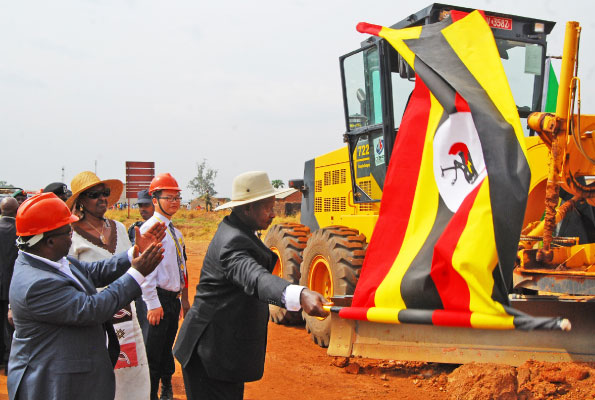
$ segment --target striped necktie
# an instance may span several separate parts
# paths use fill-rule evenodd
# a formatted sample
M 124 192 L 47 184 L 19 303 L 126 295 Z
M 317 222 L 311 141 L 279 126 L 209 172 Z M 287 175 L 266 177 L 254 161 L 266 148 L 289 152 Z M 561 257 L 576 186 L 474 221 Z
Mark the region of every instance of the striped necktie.
M 175 232 L 174 226 L 172 222 L 170 222 L 169 225 L 169 229 L 176 248 L 176 253 L 180 276 L 181 288 L 184 288 L 185 284 L 184 273 L 184 262 L 182 258 L 182 250 L 180 247 L 177 236 Z

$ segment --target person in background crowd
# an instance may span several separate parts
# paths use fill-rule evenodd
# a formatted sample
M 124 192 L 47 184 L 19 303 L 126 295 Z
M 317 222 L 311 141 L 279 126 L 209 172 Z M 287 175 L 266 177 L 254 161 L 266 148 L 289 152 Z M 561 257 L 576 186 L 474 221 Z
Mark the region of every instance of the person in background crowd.
M 48 185 L 44 188 L 42 192 L 45 193 L 51 192 L 55 194 L 62 200 L 63 200 L 65 203 L 70 196 L 68 196 L 68 190 L 67 185 L 61 182 L 53 182 Z
M 72 245 L 69 254 L 78 260 L 87 262 L 98 261 L 112 256 L 123 251 L 131 246 L 126 229 L 120 222 L 105 218 L 105 213 L 109 206 L 113 205 L 119 198 L 123 189 L 123 183 L 118 180 L 101 180 L 92 172 L 86 171 L 78 174 L 74 177 L 71 183 L 73 194 L 66 203 L 70 207 L 80 216 L 79 221 L 73 223 Z M 124 399 L 131 400 L 146 400 L 149 396 L 149 374 L 148 363 L 142 333 L 134 305 L 128 304 L 124 308 L 114 315 L 113 321 L 116 331 L 120 333 L 119 337 L 120 345 L 120 357 L 115 367 L 116 383 L 116 400 Z
M 0 202 L 0 212 L 1 216 L 0 221 L 0 307 L 2 314 L 0 321 L 0 358 L 2 365 L 7 373 L 6 366 L 10 352 L 13 331 L 14 331 L 8 317 L 9 311 L 9 289 L 13 273 L 14 264 L 17 257 L 18 250 L 16 244 L 16 232 L 15 219 L 19 205 L 16 199 L 11 197 L 5 197 Z
M 171 377 L 175 370 L 172 348 L 178 329 L 178 322 L 181 311 L 184 316 L 190 307 L 188 300 L 187 277 L 183 251 L 184 244 L 181 232 L 173 226 L 172 219 L 180 207 L 181 200 L 180 189 L 176 180 L 168 172 L 157 175 L 151 182 L 149 190 L 155 210 L 153 216 L 141 226 L 140 232 L 144 232 L 156 223 L 164 223 L 168 228 L 166 237 L 163 241 L 164 257 L 161 263 L 152 274 L 148 276 L 144 287 L 143 296 L 148 308 L 147 317 L 150 324 L 147 342 L 147 351 L 151 381 L 151 400 L 158 400 L 159 383 L 161 380 L 161 399 L 173 400 L 173 391 L 171 383 Z
M 135 228 L 139 227 L 152 216 L 155 210 L 151 197 L 148 192 L 148 190 L 142 190 L 137 193 L 138 198 L 137 203 L 141 217 L 144 220 L 135 222 L 128 228 L 128 235 L 131 242 L 133 245 L 135 242 Z M 148 337 L 149 324 L 147 318 L 147 306 L 141 296 L 135 300 L 135 304 L 138 319 L 144 340 L 146 344 Z
M 205 210 L 208 212 L 213 211 L 212 203 L 211 201 L 211 197 L 209 192 L 208 190 L 204 196 L 205 204 Z
M 162 251 L 159 242 L 163 238 L 165 226 L 161 225 L 137 238 L 137 245 L 109 259 L 91 263 L 80 262 L 71 257 L 66 258 L 71 243 L 72 228 L 70 224 L 77 221 L 63 201 L 52 193 L 41 193 L 24 202 L 17 212 L 16 226 L 20 251 L 16 261 L 10 289 L 10 303 L 12 308 L 15 330 L 9 363 L 7 383 L 10 400 L 102 400 L 114 398 L 115 388 L 113 367 L 118 359 L 119 348 L 115 331 L 109 321 L 114 313 L 141 293 L 141 283 L 162 259 Z M 97 287 L 109 285 L 105 290 L 98 292 Z
M 27 199 L 27 195 L 25 191 L 21 189 L 19 189 L 15 191 L 11 196 L 16 199 L 19 205 L 19 206 Z
M 136 221 L 129 227 L 128 232 L 128 236 L 132 244 L 135 240 L 135 227 L 138 226 L 139 227 L 153 215 L 155 208 L 152 202 L 152 199 L 147 189 L 137 192 L 137 204 L 142 221 Z
M 256 231 L 267 229 L 274 217 L 275 196 L 294 189 L 275 190 L 266 172 L 256 171 L 242 174 L 234 179 L 232 187 L 232 200 L 217 209 L 232 208 L 232 213 L 221 222 L 208 248 L 204 261 L 193 305 L 182 325 L 173 351 L 182 366 L 187 398 L 191 400 L 206 399 L 243 399 L 244 382 L 259 380 L 263 376 L 267 337 L 267 326 L 269 318 L 269 303 L 284 307 L 291 311 L 298 311 L 301 307 L 307 314 L 322 317 L 328 315 L 322 305 L 330 305 L 321 294 L 297 285 L 293 285 L 272 273 L 278 257 L 256 235 Z

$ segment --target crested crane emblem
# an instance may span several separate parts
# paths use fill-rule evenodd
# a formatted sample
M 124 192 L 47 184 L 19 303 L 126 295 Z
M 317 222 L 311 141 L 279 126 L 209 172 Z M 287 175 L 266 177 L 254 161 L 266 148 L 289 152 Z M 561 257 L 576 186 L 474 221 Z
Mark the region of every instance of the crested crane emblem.
M 457 112 L 450 115 L 437 129 L 433 141 L 433 165 L 434 179 L 440 195 L 446 205 L 452 212 L 456 212 L 463 201 L 483 180 L 487 175 L 481 144 L 472 116 L 470 112 Z
M 479 176 L 472 160 L 468 147 L 463 142 L 456 142 L 450 148 L 448 154 L 458 156 L 460 160 L 454 159 L 453 161 L 453 165 L 445 168 L 441 167 L 443 178 L 445 175 L 445 171 L 454 171 L 454 178 L 451 184 L 454 185 L 458 178 L 458 171 L 461 171 L 465 179 L 469 184 L 473 184 L 478 177 Z

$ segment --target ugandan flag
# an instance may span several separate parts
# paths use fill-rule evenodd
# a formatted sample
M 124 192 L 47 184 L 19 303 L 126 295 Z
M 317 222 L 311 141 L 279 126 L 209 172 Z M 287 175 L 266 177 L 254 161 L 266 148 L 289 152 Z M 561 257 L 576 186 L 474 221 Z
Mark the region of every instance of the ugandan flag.
M 436 24 L 398 30 L 362 23 L 358 24 L 358 31 L 384 37 L 416 72 L 416 83 L 400 127 L 388 169 L 378 221 L 370 241 L 351 307 L 340 309 L 339 315 L 344 318 L 389 323 L 403 322 L 491 329 L 559 329 L 561 320 L 553 318 L 533 318 L 509 307 L 508 296 L 530 181 L 530 169 L 527 161 L 521 124 L 492 33 L 482 14 L 474 12 L 455 22 L 450 18 Z

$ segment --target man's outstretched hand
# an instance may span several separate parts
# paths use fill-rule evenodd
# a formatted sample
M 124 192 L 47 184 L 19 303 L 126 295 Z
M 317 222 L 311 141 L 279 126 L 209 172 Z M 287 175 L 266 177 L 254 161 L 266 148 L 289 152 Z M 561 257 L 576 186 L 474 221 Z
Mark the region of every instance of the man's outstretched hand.
M 304 312 L 311 316 L 322 317 L 328 316 L 328 312 L 323 309 L 323 305 L 332 305 L 332 303 L 327 301 L 320 293 L 304 288 L 301 293 L 300 298 L 300 303 Z
M 151 243 L 158 243 L 162 241 L 165 236 L 166 232 L 166 227 L 164 223 L 156 223 L 149 228 L 144 234 L 141 234 L 138 226 L 135 226 L 135 243 L 138 247 L 140 252 L 143 253 Z
M 143 253 L 139 255 L 139 247 L 135 244 L 134 249 L 132 263 L 132 267 L 141 273 L 145 277 L 151 273 L 156 268 L 163 258 L 163 251 L 161 243 L 151 243 L 143 252 Z

